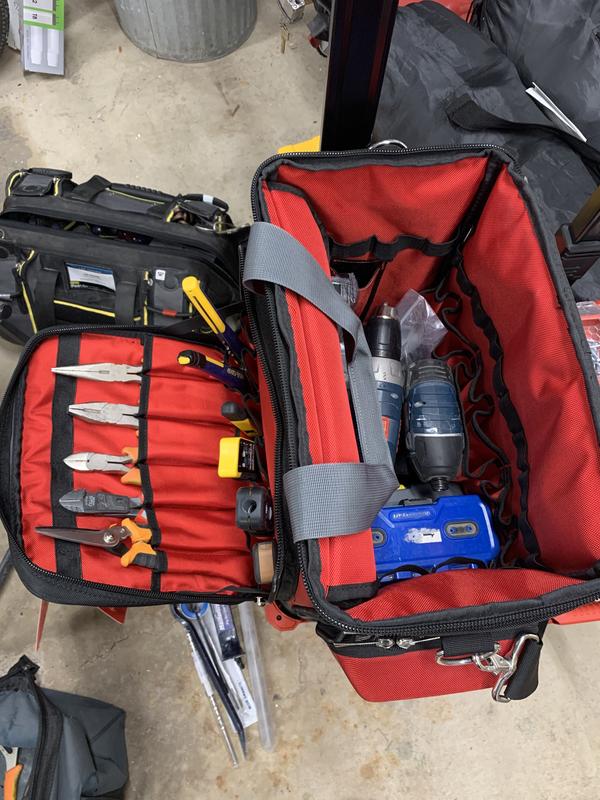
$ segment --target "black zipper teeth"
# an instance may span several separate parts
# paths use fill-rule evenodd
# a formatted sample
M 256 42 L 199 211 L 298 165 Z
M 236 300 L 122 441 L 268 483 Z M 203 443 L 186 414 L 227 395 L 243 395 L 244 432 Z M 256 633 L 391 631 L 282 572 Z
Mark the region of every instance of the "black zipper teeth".
M 282 438 L 281 434 L 282 426 L 281 412 L 277 400 L 274 382 L 269 366 L 266 361 L 262 339 L 253 314 L 250 309 L 251 302 L 248 290 L 242 284 L 245 303 L 247 309 L 251 336 L 258 357 L 262 365 L 262 370 L 271 400 L 271 404 L 275 417 L 276 428 L 275 445 L 275 496 L 273 500 L 274 525 L 276 548 L 276 558 L 274 570 L 274 576 L 269 597 L 273 598 L 277 595 L 278 584 L 283 566 L 283 518 L 281 502 L 281 493 L 278 481 L 282 473 Z
M 107 325 L 69 326 L 44 329 L 26 343 L 4 395 L 1 405 L 2 411 L 10 394 L 14 389 L 20 373 L 29 356 L 41 341 L 54 335 L 67 334 L 93 333 L 100 331 L 114 331 L 134 332 L 139 335 L 148 334 L 177 340 L 181 337 L 157 331 L 139 328 L 106 324 Z M 259 590 L 251 594 L 222 596 L 208 593 L 194 593 L 156 592 L 149 590 L 130 588 L 93 582 L 60 574 L 60 580 L 91 589 L 97 589 L 101 591 L 118 592 L 127 596 L 160 599 L 176 602 L 193 602 L 199 600 L 211 601 L 217 598 L 221 602 L 227 602 L 227 598 L 241 598 L 242 602 L 251 598 L 267 597 L 269 593 Z M 8 536 L 18 548 L 21 560 L 26 563 L 28 568 L 46 577 L 56 578 L 58 574 L 39 567 L 27 557 L 12 531 L 4 512 L 4 508 L 0 506 L 0 516 Z M 6 414 L 0 420 L 0 438 L 3 438 L 6 427 Z M 222 351 L 221 346 L 215 345 L 211 342 L 210 346 Z
M 40 730 L 39 741 L 37 742 L 35 759 L 32 765 L 31 780 L 31 785 L 25 790 L 32 799 L 36 800 L 37 794 L 36 790 L 39 782 L 40 764 L 43 757 L 46 744 L 47 733 L 48 717 L 45 701 L 45 696 L 42 696 L 42 692 L 35 682 L 35 678 L 33 678 L 32 685 L 37 697 L 40 714 Z
M 379 623 L 368 625 L 351 625 L 332 616 L 322 606 L 307 578 L 307 566 L 303 544 L 298 542 L 297 547 L 303 582 L 308 596 L 320 616 L 337 627 L 352 633 L 386 635 L 394 637 L 423 637 L 433 634 L 444 634 L 474 632 L 544 621 L 551 617 L 566 613 L 590 602 L 600 601 L 600 591 L 589 592 L 577 600 L 542 607 L 529 612 L 517 612 L 465 622 L 445 622 L 424 623 L 420 626 L 411 625 L 380 628 Z M 251 204 L 254 221 L 260 221 L 260 212 L 258 202 L 258 180 L 265 168 L 276 161 L 295 157 L 317 159 L 364 157 L 375 158 L 379 155 L 404 156 L 412 153 L 441 152 L 459 152 L 466 149 L 473 150 L 491 149 L 503 152 L 513 160 L 511 155 L 501 147 L 489 144 L 468 144 L 455 147 L 436 146 L 405 149 L 388 149 L 309 153 L 298 152 L 272 156 L 260 165 L 253 178 L 251 193 Z M 277 394 L 271 381 L 267 380 L 272 407 L 280 410 Z M 276 334 L 278 330 L 276 320 L 271 318 L 272 310 L 268 308 L 272 332 Z M 276 492 L 280 493 L 282 480 L 280 471 L 275 477 Z M 262 363 L 266 364 L 262 344 L 256 348 Z M 287 380 L 281 369 L 278 361 L 280 375 L 287 391 Z M 250 324 L 256 329 L 256 324 L 249 309 Z M 279 437 L 279 425 L 277 425 L 276 443 Z M 286 398 L 289 392 L 283 391 Z
M 467 143 L 462 145 L 450 146 L 437 145 L 407 148 L 379 148 L 371 150 L 365 149 L 342 151 L 295 152 L 273 155 L 260 164 L 254 175 L 251 186 L 251 205 L 254 221 L 260 221 L 257 197 L 257 190 L 258 182 L 263 171 L 271 164 L 277 161 L 299 157 L 313 160 L 349 159 L 356 157 L 368 157 L 376 160 L 378 155 L 404 156 L 421 153 L 447 152 L 451 153 L 472 150 L 480 151 L 489 149 L 504 153 L 511 161 L 514 169 L 518 174 L 522 175 L 519 164 L 514 160 L 514 155 L 504 148 L 496 144 L 484 143 Z

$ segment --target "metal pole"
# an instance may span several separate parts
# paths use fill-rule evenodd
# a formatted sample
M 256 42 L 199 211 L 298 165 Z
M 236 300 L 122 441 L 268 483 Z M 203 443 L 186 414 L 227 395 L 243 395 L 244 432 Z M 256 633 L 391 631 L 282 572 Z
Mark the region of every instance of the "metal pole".
M 377 111 L 398 4 L 398 0 L 339 0 L 334 2 L 331 14 L 331 21 L 328 77 L 323 118 L 321 150 L 339 150 L 363 148 L 369 144 Z

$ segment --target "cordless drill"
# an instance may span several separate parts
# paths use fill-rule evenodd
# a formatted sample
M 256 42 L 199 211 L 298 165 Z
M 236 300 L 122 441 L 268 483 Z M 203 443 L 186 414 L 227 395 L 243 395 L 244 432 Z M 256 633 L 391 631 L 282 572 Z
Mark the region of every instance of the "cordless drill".
M 393 460 L 396 455 L 399 441 L 403 401 L 404 372 L 401 360 L 401 338 L 400 327 L 391 307 L 385 303 L 376 316 L 372 317 L 366 327 L 366 337 L 372 356 L 373 373 L 376 381 L 378 402 L 380 407 L 384 433 Z
M 410 459 L 420 479 L 425 483 L 429 483 L 434 492 L 441 493 L 448 491 L 449 483 L 455 479 L 460 469 L 465 443 L 464 429 L 459 398 L 451 370 L 446 363 L 435 359 L 422 359 L 411 365 L 407 378 L 405 413 L 406 444 Z

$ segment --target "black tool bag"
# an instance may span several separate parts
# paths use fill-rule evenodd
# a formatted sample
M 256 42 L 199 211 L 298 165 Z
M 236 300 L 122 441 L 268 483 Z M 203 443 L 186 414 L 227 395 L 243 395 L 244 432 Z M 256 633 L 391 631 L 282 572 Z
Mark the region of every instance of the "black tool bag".
M 78 186 L 69 172 L 45 169 L 14 171 L 7 181 L 7 195 L 0 221 L 0 337 L 20 344 L 40 329 L 57 324 L 105 323 L 163 326 L 177 324 L 181 332 L 199 327 L 180 284 L 190 274 L 200 279 L 203 289 L 225 316 L 236 309 L 239 300 L 237 248 L 240 234 L 229 219 L 227 204 L 215 197 L 200 194 L 175 196 L 149 189 L 113 183 L 97 175 Z
M 600 83 L 598 79 L 600 72 L 600 3 L 587 0 L 534 0 L 525 4 L 520 0 L 477 0 L 473 3 L 471 21 L 515 66 L 523 83 L 528 86 L 537 84 L 581 131 L 587 139 L 588 144 L 598 149 L 600 145 Z M 600 264 L 598 264 L 573 288 L 580 299 L 594 299 L 600 296 Z M 558 51 L 561 55 L 560 60 L 554 56 Z
M 122 709 L 91 698 L 40 688 L 36 682 L 36 674 L 39 668 L 25 655 L 0 680 L 0 744 L 7 749 L 17 748 L 17 763 L 22 767 L 16 781 L 16 798 L 31 800 L 74 800 L 122 798 L 128 777 L 128 764 L 124 729 L 125 713 Z M 3 786 L 6 778 L 5 764 L 0 754 L 0 767 Z
M 527 94 L 530 78 L 521 73 L 520 66 L 485 36 L 440 4 L 426 0 L 398 9 L 397 17 L 372 141 L 399 139 L 409 147 L 459 145 L 487 142 L 507 149 L 515 156 L 546 219 L 549 229 L 556 232 L 562 224 L 570 222 L 597 187 L 600 177 L 600 151 L 594 148 L 595 140 L 585 143 L 567 134 L 543 113 L 539 105 Z M 521 6 L 523 17 L 532 5 L 540 7 L 539 14 L 546 14 L 546 4 L 515 1 L 501 5 Z M 562 70 L 562 60 L 552 55 L 552 63 Z M 591 113 L 597 117 L 597 104 L 591 100 Z M 551 95 L 554 87 L 542 84 L 541 88 Z M 563 52 L 563 47 L 557 43 L 551 53 Z M 565 83 L 563 91 L 577 91 Z M 563 30 L 562 22 L 551 31 Z

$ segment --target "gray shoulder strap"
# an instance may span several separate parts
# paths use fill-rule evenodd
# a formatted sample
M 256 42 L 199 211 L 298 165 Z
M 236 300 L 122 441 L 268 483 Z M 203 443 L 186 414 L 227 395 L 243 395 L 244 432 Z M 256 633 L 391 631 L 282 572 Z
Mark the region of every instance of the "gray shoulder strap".
M 360 444 L 364 464 L 319 464 L 302 466 L 284 475 L 284 488 L 295 541 L 354 533 L 369 527 L 380 508 L 397 487 L 398 483 L 382 428 L 369 350 L 360 320 L 340 297 L 316 260 L 294 237 L 279 227 L 266 223 L 257 223 L 251 228 L 244 268 L 244 284 L 251 291 L 260 292 L 262 283 L 277 284 L 305 298 L 325 314 L 351 337 L 354 347 L 348 354 L 348 376 Z

